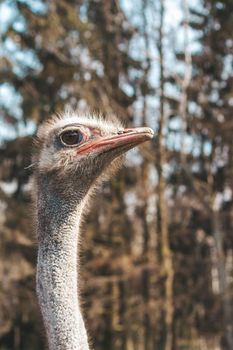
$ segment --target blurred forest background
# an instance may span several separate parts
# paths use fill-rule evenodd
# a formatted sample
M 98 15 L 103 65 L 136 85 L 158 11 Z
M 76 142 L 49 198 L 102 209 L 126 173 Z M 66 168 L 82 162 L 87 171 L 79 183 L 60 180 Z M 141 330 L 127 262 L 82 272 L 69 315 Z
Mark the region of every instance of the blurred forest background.
M 112 181 L 104 185 L 89 213 L 83 244 L 83 295 L 86 317 L 96 350 L 233 350 L 233 199 L 232 195 L 233 165 L 233 0 L 227 0 L 51 0 L 1 0 L 0 5 L 0 30 L 1 34 L 0 61 L 0 316 L 0 350 L 40 350 L 45 348 L 45 337 L 35 294 L 36 239 L 33 230 L 29 178 L 31 173 L 30 158 L 33 137 L 39 124 L 56 111 L 62 111 L 66 104 L 83 111 L 87 107 L 101 112 L 105 115 L 116 115 L 127 125 L 148 125 L 157 131 L 157 138 L 128 154 L 126 165 Z

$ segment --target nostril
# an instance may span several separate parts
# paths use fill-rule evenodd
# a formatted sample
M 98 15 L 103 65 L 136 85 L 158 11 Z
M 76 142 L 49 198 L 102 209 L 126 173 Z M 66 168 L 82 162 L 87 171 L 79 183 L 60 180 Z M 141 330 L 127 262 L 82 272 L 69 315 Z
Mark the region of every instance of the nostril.
M 134 129 L 130 128 L 123 130 L 122 133 L 130 133 L 136 131 Z
M 131 128 L 127 129 L 118 130 L 116 133 L 118 135 L 126 134 L 127 132 L 127 134 L 135 131 L 135 129 Z

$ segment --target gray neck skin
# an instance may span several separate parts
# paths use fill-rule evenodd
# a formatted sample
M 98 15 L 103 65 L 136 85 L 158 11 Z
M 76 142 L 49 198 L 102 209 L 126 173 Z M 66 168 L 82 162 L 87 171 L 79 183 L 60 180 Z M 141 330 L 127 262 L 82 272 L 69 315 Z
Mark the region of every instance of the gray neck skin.
M 37 291 L 39 302 L 45 325 L 50 350 L 88 350 L 89 348 L 86 331 L 79 304 L 78 297 L 79 278 L 77 264 L 79 232 L 79 227 L 84 203 L 80 198 L 84 196 L 76 194 L 74 199 L 74 188 L 72 192 L 73 198 L 65 199 L 61 194 L 57 194 L 53 187 L 45 180 L 39 187 L 37 202 L 37 213 L 38 217 L 37 224 L 38 244 L 37 285 Z

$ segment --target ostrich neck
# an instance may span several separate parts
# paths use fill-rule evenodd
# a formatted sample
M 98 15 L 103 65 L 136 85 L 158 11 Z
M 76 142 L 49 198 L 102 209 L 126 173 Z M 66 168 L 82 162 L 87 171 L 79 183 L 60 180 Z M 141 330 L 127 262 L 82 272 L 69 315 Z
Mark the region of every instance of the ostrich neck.
M 38 199 L 38 205 L 37 212 L 38 218 L 37 223 L 38 245 L 37 280 L 37 291 L 39 302 L 45 325 L 50 350 L 89 350 L 86 330 L 85 328 L 78 298 L 79 278 L 77 265 L 79 233 L 79 228 L 83 205 L 83 201 L 75 199 L 69 201 L 65 200 L 53 193 L 46 185 L 44 189 L 40 188 Z

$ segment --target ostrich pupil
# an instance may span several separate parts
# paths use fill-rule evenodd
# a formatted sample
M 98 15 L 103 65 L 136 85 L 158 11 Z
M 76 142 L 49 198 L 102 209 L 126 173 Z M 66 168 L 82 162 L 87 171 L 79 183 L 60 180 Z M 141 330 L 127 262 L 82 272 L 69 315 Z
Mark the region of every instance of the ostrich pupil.
M 76 130 L 72 130 L 74 131 L 68 131 L 64 132 L 61 136 L 61 141 L 62 139 L 63 144 L 71 146 L 72 145 L 76 145 L 81 142 L 83 138 L 82 134 L 78 131 Z

